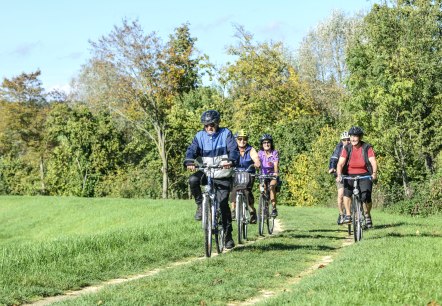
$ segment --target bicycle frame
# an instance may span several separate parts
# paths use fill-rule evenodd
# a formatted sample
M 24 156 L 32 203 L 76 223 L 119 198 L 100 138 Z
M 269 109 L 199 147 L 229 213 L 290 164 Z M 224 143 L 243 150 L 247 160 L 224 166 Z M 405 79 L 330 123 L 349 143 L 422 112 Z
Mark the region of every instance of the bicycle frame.
M 241 244 L 243 239 L 247 240 L 247 227 L 250 222 L 249 202 L 245 192 L 243 191 L 248 187 L 244 185 L 244 188 L 237 189 L 236 194 L 236 217 L 237 223 L 238 243 Z M 247 172 L 250 176 L 254 176 L 254 174 L 248 172 L 252 167 L 254 165 L 250 165 L 247 169 L 240 169 L 236 168 L 234 169 L 236 173 L 241 172 Z
M 351 210 L 353 225 L 354 239 L 356 243 L 362 239 L 363 229 L 365 225 L 365 217 L 363 211 L 363 204 L 361 198 L 359 187 L 359 181 L 365 179 L 372 179 L 370 174 L 363 176 L 342 176 L 342 179 L 345 180 L 353 181 L 353 190 Z
M 270 216 L 269 208 L 270 204 L 270 187 L 269 180 L 277 179 L 277 177 L 273 175 L 260 174 L 258 177 L 259 178 L 260 192 L 259 204 L 258 215 L 258 229 L 259 235 L 264 235 L 264 223 L 266 223 L 269 234 L 273 234 L 274 222 L 274 218 Z
M 202 227 L 205 232 L 205 249 L 206 257 L 211 257 L 212 241 L 212 235 L 214 235 L 217 252 L 222 253 L 224 246 L 224 231 L 221 220 L 221 213 L 219 204 L 216 197 L 216 189 L 213 182 L 215 170 L 224 168 L 220 164 L 221 162 L 215 165 L 208 165 L 199 163 L 197 160 L 185 160 L 190 161 L 195 164 L 197 168 L 203 171 L 207 179 L 207 184 L 204 185 L 202 208 Z

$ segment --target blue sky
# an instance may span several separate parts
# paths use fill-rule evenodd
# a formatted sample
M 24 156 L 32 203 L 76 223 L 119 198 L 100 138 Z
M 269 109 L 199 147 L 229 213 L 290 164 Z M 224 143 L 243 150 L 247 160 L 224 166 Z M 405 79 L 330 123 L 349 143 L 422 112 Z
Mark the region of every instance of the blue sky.
M 208 54 L 212 62 L 218 65 L 224 64 L 228 59 L 225 53 L 226 46 L 236 43 L 234 24 L 241 25 L 254 35 L 256 41 L 282 41 L 288 47 L 295 51 L 304 36 L 320 22 L 325 20 L 333 10 L 340 10 L 350 15 L 362 11 L 367 11 L 376 0 L 312 0 L 308 1 L 280 0 L 204 0 L 187 1 L 181 0 L 127 0 L 123 1 L 111 0 L 28 0 L 0 1 L 0 36 L 2 42 L 0 46 L 0 78 L 11 78 L 24 72 L 29 73 L 40 69 L 43 86 L 48 90 L 55 88 L 67 89 L 71 79 L 77 75 L 81 67 L 90 57 L 90 45 L 89 40 L 96 41 L 102 36 L 110 33 L 114 25 L 120 26 L 124 18 L 131 20 L 137 19 L 146 33 L 156 32 L 165 42 L 175 28 L 186 22 L 190 23 L 190 33 L 197 38 L 197 48 L 203 53 Z

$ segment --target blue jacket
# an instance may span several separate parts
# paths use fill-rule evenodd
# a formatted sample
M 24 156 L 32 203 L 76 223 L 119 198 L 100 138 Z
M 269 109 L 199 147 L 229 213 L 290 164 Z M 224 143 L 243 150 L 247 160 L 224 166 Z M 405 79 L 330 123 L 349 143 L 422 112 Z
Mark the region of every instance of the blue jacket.
M 235 167 L 239 161 L 240 153 L 236 142 L 231 131 L 227 128 L 219 128 L 216 133 L 210 135 L 204 130 L 198 131 L 186 152 L 186 159 L 195 159 L 200 158 L 202 162 L 208 165 L 216 165 L 222 159 L 226 158 L 233 163 Z M 220 169 L 215 171 L 214 178 L 222 178 L 231 177 L 233 173 L 233 169 Z
M 343 144 L 341 140 L 336 146 L 334 151 L 330 159 L 329 164 L 329 169 L 336 169 L 343 147 Z

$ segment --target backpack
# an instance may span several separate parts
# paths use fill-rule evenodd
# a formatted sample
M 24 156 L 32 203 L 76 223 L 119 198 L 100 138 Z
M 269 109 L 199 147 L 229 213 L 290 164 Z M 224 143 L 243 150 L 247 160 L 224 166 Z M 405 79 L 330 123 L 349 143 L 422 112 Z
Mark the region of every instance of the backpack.
M 372 166 L 368 158 L 368 151 L 372 146 L 368 143 L 361 141 L 362 145 L 362 153 L 365 163 L 366 166 L 370 174 L 374 173 L 373 172 Z M 347 153 L 347 157 L 343 168 L 342 173 L 347 174 L 348 172 L 348 167 L 350 160 L 353 145 L 349 144 L 343 147 L 345 149 Z

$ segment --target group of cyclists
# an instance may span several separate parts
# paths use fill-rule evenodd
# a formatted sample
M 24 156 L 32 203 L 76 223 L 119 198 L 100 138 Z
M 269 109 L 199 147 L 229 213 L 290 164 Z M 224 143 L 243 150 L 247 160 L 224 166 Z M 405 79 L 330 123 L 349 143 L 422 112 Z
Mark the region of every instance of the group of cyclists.
M 261 169 L 262 173 L 278 177 L 278 169 L 279 157 L 278 152 L 275 148 L 272 136 L 265 133 L 260 139 L 260 147 L 258 151 L 248 143 L 248 135 L 246 131 L 240 130 L 234 134 L 227 127 L 220 127 L 221 118 L 219 112 L 215 110 L 208 110 L 203 113 L 201 117 L 202 130 L 197 132 L 186 152 L 185 165 L 189 171 L 196 171 L 195 165 L 188 160 L 196 159 L 207 165 L 213 165 L 221 164 L 222 168 L 215 171 L 213 182 L 216 190 L 216 197 L 221 209 L 222 221 L 225 234 L 225 248 L 230 249 L 235 246 L 232 236 L 232 216 L 234 216 L 236 187 L 232 186 L 232 177 L 234 173 L 234 168 L 245 170 L 251 173 L 255 173 L 257 168 Z M 202 171 L 197 171 L 189 176 L 189 184 L 190 190 L 197 206 L 195 217 L 197 221 L 202 220 L 202 196 L 201 185 L 207 184 L 207 179 Z M 253 190 L 253 178 L 244 191 L 247 195 L 249 205 L 251 212 L 251 223 L 256 223 L 256 210 L 254 206 Z M 272 179 L 269 184 L 273 218 L 278 215 L 276 204 L 276 187 L 279 179 Z M 232 210 L 229 205 L 229 195 L 231 191 Z
M 246 170 L 251 173 L 255 173 L 257 168 L 261 169 L 262 174 L 272 175 L 277 178 L 270 181 L 270 199 L 272 206 L 272 217 L 277 217 L 277 185 L 279 181 L 279 154 L 275 148 L 272 136 L 265 133 L 260 139 L 260 147 L 258 151 L 248 143 L 249 138 L 246 131 L 240 129 L 235 135 L 227 127 L 220 127 L 221 118 L 219 112 L 215 110 L 208 110 L 201 115 L 201 122 L 203 129 L 197 132 L 187 150 L 185 158 L 185 167 L 194 173 L 190 175 L 189 180 L 190 190 L 197 206 L 195 217 L 198 221 L 202 219 L 202 196 L 201 185 L 207 184 L 207 179 L 202 171 L 196 171 L 195 164 L 188 161 L 196 159 L 205 164 L 211 166 L 219 164 L 223 167 L 215 171 L 213 178 L 217 201 L 220 206 L 225 237 L 225 248 L 230 249 L 235 246 L 232 236 L 232 220 L 235 214 L 235 186 L 232 187 L 232 177 L 234 173 L 234 168 Z M 347 224 L 352 222 L 350 213 L 351 199 L 353 188 L 349 182 L 341 179 L 343 174 L 351 176 L 371 175 L 372 180 L 362 180 L 359 187 L 361 194 L 367 227 L 371 228 L 373 224 L 371 216 L 372 198 L 372 181 L 377 179 L 377 165 L 373 148 L 362 140 L 364 133 L 360 127 L 354 126 L 341 134 L 341 140 L 337 145 L 330 159 L 329 172 L 335 175 L 338 193 L 337 201 L 339 213 L 337 224 Z M 251 223 L 256 223 L 256 212 L 252 190 L 253 184 L 253 178 L 245 190 L 251 212 Z M 229 206 L 229 192 L 232 207 Z

